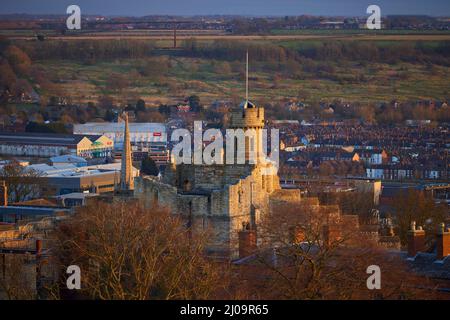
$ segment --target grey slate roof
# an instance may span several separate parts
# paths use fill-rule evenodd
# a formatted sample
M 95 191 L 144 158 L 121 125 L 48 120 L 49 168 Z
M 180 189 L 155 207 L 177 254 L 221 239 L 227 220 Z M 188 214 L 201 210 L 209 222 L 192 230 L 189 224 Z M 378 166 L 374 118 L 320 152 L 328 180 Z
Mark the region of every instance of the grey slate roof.
M 71 146 L 75 146 L 85 137 L 89 138 L 92 141 L 94 141 L 101 137 L 101 135 L 92 135 L 70 134 L 62 134 L 42 133 L 38 133 L 30 132 L 20 133 L 0 132 L 0 143 L 7 144 L 40 145 Z
M 406 260 L 408 264 L 414 272 L 431 278 L 442 279 L 450 280 L 450 256 L 445 257 L 443 260 L 436 260 L 436 253 L 424 253 L 420 252 L 413 258 L 406 258 L 406 252 L 401 252 L 402 255 Z

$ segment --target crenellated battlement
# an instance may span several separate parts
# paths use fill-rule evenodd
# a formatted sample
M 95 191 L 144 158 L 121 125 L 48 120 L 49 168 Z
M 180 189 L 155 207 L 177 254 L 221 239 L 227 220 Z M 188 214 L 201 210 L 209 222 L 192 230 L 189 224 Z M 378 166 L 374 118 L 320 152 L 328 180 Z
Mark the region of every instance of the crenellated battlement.
M 253 128 L 255 129 L 264 127 L 264 108 L 255 106 L 255 105 L 248 101 L 244 101 L 239 107 L 231 112 L 230 128 L 237 128 L 248 129 Z

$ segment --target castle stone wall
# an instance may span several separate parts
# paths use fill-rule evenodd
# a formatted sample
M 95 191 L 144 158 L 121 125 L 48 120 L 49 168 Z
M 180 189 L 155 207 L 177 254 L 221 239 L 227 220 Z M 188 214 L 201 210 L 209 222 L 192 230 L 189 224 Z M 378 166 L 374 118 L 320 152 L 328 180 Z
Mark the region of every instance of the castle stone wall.
M 258 127 L 262 128 L 264 125 L 264 108 L 247 108 L 234 110 L 231 113 L 230 128 L 254 128 Z

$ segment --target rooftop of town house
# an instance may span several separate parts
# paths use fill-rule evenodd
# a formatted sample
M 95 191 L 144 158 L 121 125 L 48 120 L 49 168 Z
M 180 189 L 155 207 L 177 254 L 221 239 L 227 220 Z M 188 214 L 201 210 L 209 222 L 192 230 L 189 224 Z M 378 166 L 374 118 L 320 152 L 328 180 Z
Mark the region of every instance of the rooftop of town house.
M 408 264 L 412 269 L 413 271 L 425 276 L 432 278 L 434 278 L 450 280 L 450 256 L 445 257 L 443 260 L 436 260 L 436 252 L 419 252 L 416 256 L 412 258 L 408 258 L 406 252 L 401 252 L 400 254 L 402 258 L 406 260 Z M 450 293 L 450 286 L 448 289 Z

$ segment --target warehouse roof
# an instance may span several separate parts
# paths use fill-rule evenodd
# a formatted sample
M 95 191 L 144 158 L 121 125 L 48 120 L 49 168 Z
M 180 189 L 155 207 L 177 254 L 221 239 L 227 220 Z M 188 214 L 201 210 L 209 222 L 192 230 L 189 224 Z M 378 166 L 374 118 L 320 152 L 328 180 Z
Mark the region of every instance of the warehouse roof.
M 124 133 L 124 122 L 90 122 L 92 123 L 79 124 L 75 124 L 73 131 L 74 133 L 91 132 L 117 132 Z M 166 132 L 166 126 L 162 123 L 129 123 L 129 128 L 130 132 Z
M 121 166 L 121 162 L 114 162 L 114 163 L 94 165 L 81 167 L 71 164 L 57 164 L 53 165 L 43 164 L 37 164 L 29 165 L 27 168 L 35 170 L 39 172 L 42 176 L 50 178 L 59 178 L 80 177 L 96 175 L 107 174 L 112 172 L 116 172 L 120 174 Z M 139 170 L 133 167 L 134 176 L 137 176 L 139 174 Z
M 42 133 L 29 133 L 31 132 L 20 133 L 0 132 L 0 143 L 14 144 L 31 145 L 33 144 L 38 145 L 44 145 L 67 146 L 75 146 L 85 137 L 92 141 L 99 139 L 102 135 L 94 135 L 72 134 L 64 134 Z
M 73 155 L 62 155 L 60 156 L 51 157 L 50 159 L 51 163 L 86 163 L 86 165 L 88 161 L 81 157 Z

